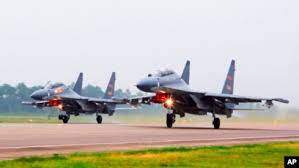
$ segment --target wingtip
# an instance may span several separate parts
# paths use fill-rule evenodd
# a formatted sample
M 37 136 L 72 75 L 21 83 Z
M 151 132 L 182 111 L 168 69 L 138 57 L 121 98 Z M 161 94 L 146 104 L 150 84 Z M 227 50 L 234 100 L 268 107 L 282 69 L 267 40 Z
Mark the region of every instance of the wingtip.
M 272 99 L 275 101 L 287 104 L 289 104 L 290 101 L 286 99 L 276 98 L 278 99 Z

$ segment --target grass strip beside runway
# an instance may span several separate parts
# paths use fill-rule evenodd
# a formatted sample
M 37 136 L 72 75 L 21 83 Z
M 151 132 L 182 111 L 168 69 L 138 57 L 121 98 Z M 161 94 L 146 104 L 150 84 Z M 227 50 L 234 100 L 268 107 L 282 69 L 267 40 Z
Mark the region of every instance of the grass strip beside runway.
M 0 168 L 33 168 L 37 167 L 46 168 L 82 168 L 89 167 L 87 168 L 106 167 L 283 167 L 283 157 L 289 155 L 299 155 L 299 142 L 283 142 L 279 143 L 258 144 L 250 145 L 228 146 L 196 147 L 179 147 L 177 148 L 173 147 L 157 149 L 152 149 L 135 151 L 113 152 L 89 153 L 76 153 L 68 155 L 60 155 L 56 154 L 50 157 L 34 157 L 22 158 L 14 160 L 2 161 L 0 163 Z

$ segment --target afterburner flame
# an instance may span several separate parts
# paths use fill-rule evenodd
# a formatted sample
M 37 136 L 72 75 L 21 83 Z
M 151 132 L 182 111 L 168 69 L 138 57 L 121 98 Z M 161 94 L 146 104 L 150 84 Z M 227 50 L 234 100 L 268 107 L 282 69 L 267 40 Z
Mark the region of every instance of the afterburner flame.
M 169 99 L 166 99 L 165 103 L 164 103 L 167 108 L 172 108 L 174 104 L 174 100 L 171 98 L 167 98 Z
M 51 101 L 50 99 L 48 103 L 50 107 L 57 107 L 62 104 L 61 100 L 55 99 L 51 99 Z
M 161 92 L 157 92 L 155 96 L 151 99 L 151 102 L 155 103 L 162 104 L 165 108 L 172 109 L 174 105 L 174 100 L 169 93 Z
M 152 98 L 152 102 L 160 104 L 165 103 L 165 101 L 171 96 L 168 94 L 163 92 L 159 92 L 155 94 L 157 95 Z
M 63 104 L 60 104 L 56 107 L 60 110 L 63 110 Z

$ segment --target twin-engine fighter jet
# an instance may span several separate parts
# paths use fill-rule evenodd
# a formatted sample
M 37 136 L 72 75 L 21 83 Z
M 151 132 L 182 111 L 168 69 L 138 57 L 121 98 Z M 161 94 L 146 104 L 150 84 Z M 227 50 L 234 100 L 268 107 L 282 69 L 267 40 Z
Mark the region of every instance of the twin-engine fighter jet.
M 215 116 L 218 115 L 224 115 L 228 118 L 232 117 L 233 110 L 243 110 L 234 106 L 240 103 L 247 103 L 264 102 L 269 108 L 273 105 L 272 101 L 276 101 L 284 103 L 288 103 L 290 101 L 279 98 L 258 98 L 243 96 L 238 96 L 233 94 L 234 88 L 235 65 L 235 61 L 232 60 L 224 85 L 222 92 L 221 94 L 195 91 L 189 87 L 190 63 L 188 60 L 181 76 L 178 75 L 172 70 L 161 71 L 156 74 L 150 74 L 145 78 L 138 82 L 137 87 L 140 90 L 145 92 L 154 93 L 154 95 L 131 99 L 130 104 L 134 105 L 155 103 L 162 104 L 168 111 L 166 119 L 166 123 L 168 128 L 172 127 L 175 121 L 175 116 L 178 115 L 183 118 L 187 112 L 188 113 L 198 115 L 207 115 L 207 113 L 211 113 L 214 119 L 213 124 L 215 129 L 220 129 L 220 119 Z
M 58 109 L 63 112 L 63 113 L 58 116 L 59 120 L 63 120 L 63 123 L 68 123 L 71 114 L 77 116 L 82 113 L 87 114 L 92 114 L 96 113 L 96 119 L 99 124 L 102 123 L 102 116 L 99 114 L 108 114 L 109 116 L 113 115 L 116 109 L 116 104 L 125 104 L 124 100 L 118 99 L 113 99 L 115 88 L 115 79 L 116 81 L 115 73 L 113 72 L 107 87 L 105 94 L 103 98 L 98 98 L 86 97 L 81 95 L 82 89 L 83 77 L 83 73 L 80 74 L 73 88 L 67 86 L 61 83 L 49 84 L 43 88 L 34 92 L 30 97 L 35 100 L 32 102 L 22 102 L 23 104 L 30 105 L 40 108 L 49 107 L 53 107 Z

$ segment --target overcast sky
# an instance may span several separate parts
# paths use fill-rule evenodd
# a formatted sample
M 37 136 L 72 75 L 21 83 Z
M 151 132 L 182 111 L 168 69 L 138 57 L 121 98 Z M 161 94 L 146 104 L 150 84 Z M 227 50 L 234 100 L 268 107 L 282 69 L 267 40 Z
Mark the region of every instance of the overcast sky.
M 125 0 L 121 1 L 113 0 L 102 1 L 96 0 L 53 0 L 49 1 L 35 0 L 9 0 L 0 2 L 0 84 L 6 83 L 13 84 L 24 82 L 29 85 L 44 84 L 49 80 L 71 83 L 81 71 L 85 73 L 85 82 L 101 86 L 105 86 L 112 70 L 117 72 L 117 87 L 134 89 L 134 84 L 149 73 L 163 67 L 171 68 L 181 73 L 186 60 L 191 59 L 191 84 L 194 89 L 204 91 L 220 92 L 231 59 L 236 59 L 236 94 L 256 96 L 281 97 L 290 99 L 295 105 L 299 105 L 299 0 L 252 0 L 248 1 L 230 0 L 210 0 L 206 1 L 190 0 L 152 0 L 148 1 L 136 0 Z

